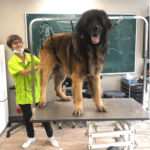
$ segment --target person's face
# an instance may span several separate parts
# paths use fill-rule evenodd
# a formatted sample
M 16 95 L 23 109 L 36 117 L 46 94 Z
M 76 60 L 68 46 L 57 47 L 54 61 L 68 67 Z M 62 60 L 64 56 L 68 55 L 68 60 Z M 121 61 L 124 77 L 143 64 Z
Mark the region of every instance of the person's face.
M 15 40 L 14 42 L 13 40 L 12 47 L 11 49 L 19 51 L 21 51 L 23 47 L 23 42 L 19 40 Z

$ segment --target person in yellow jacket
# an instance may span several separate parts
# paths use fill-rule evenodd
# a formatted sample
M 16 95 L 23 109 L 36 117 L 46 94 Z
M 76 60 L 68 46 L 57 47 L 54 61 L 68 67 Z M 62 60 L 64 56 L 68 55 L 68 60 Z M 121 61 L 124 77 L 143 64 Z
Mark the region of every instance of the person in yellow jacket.
M 25 53 L 23 47 L 23 43 L 22 38 L 18 35 L 10 35 L 7 39 L 7 45 L 14 53 L 14 55 L 9 59 L 8 63 L 8 67 L 9 71 L 13 78 L 15 82 L 16 94 L 16 102 L 21 108 L 23 113 L 23 117 L 25 122 L 26 129 L 28 138 L 26 142 L 21 146 L 24 148 L 26 148 L 35 141 L 34 131 L 33 127 L 33 123 L 30 122 L 30 119 L 32 115 L 31 104 L 33 104 L 32 89 L 32 80 L 31 71 L 32 73 L 31 64 L 31 55 L 27 53 Z M 34 57 L 34 61 L 35 81 L 35 97 L 36 105 L 37 107 L 40 97 L 40 90 L 39 75 L 38 70 L 40 66 L 40 61 L 36 56 L 32 56 Z M 42 123 L 46 131 L 48 137 L 48 141 L 50 142 L 52 146 L 57 147 L 59 146 L 58 142 L 56 140 L 53 135 L 53 131 L 50 122 L 44 122 Z

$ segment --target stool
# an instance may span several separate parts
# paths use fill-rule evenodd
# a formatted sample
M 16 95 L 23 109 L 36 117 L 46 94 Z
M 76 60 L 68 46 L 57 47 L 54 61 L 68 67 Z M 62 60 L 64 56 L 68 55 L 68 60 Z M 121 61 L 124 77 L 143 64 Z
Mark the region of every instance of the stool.
M 113 90 L 109 91 L 104 91 L 103 93 L 103 97 L 106 98 L 121 98 L 125 97 L 125 93 L 121 91 L 116 90 Z

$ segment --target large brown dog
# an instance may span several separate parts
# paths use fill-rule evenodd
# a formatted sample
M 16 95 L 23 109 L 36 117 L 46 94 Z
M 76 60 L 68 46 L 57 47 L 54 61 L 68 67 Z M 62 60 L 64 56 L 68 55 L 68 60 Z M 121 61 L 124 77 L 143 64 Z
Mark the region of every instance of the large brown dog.
M 102 94 L 100 86 L 100 74 L 103 68 L 104 62 L 106 58 L 107 52 L 108 32 L 113 26 L 105 12 L 101 10 L 91 10 L 84 13 L 79 20 L 75 28 L 76 33 L 64 33 L 58 34 L 53 36 L 53 40 L 49 37 L 43 44 L 43 50 L 39 50 L 39 57 L 42 63 L 42 66 L 40 70 L 41 80 L 41 97 L 38 106 L 42 107 L 46 105 L 46 90 L 48 81 L 51 75 L 55 73 L 54 82 L 56 91 L 60 98 L 67 101 L 70 99 L 62 92 L 62 88 L 61 86 L 67 74 L 71 74 L 72 84 L 72 94 L 75 100 L 75 108 L 73 114 L 76 116 L 80 116 L 83 114 L 82 99 L 82 90 L 83 82 L 87 76 L 88 83 L 92 98 L 93 98 L 95 103 L 97 107 L 100 112 L 105 112 L 107 109 L 103 103 L 101 99 L 101 94 Z

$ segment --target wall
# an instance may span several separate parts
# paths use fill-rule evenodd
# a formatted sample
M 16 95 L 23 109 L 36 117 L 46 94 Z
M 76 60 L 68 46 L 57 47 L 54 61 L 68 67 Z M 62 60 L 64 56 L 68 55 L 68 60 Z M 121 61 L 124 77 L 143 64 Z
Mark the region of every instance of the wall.
M 148 12 L 148 8 L 149 0 L 120 0 L 122 1 L 116 0 L 74 0 L 76 1 L 68 0 L 0 0 L 0 13 L 1 11 L 0 20 L 0 44 L 4 44 L 6 53 L 6 62 L 10 59 L 13 54 L 13 53 L 5 44 L 8 36 L 11 34 L 18 34 L 22 37 L 24 42 L 24 46 L 26 47 L 26 39 L 25 18 L 25 14 L 26 12 L 31 13 L 61 13 L 72 14 L 76 13 L 77 14 L 81 14 L 85 11 L 89 9 L 95 9 L 93 8 L 101 9 L 105 10 L 108 13 L 130 13 L 137 14 L 141 16 L 147 16 Z M 135 76 L 140 76 L 142 72 L 143 63 L 142 56 L 143 26 L 143 22 L 138 20 L 137 46 L 136 53 L 136 71 Z M 103 80 L 102 81 L 102 86 L 103 90 L 120 89 L 120 80 L 124 75 L 110 75 L 108 76 L 104 76 Z M 56 96 L 55 95 L 53 91 L 53 81 L 50 81 L 48 90 L 51 91 L 48 97 L 52 99 Z M 14 85 L 14 83 L 13 79 L 7 69 L 7 75 L 8 87 L 12 85 Z

